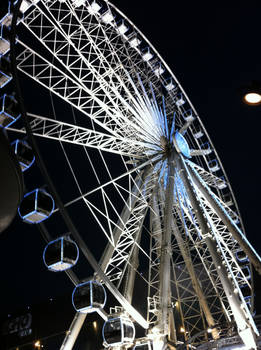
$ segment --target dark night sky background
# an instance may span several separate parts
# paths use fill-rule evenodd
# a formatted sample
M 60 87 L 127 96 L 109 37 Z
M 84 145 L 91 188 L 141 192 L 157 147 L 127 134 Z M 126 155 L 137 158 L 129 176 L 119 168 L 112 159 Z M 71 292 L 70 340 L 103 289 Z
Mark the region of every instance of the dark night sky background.
M 260 129 L 261 107 L 248 107 L 241 102 L 239 88 L 253 80 L 261 80 L 260 18 L 261 8 L 261 1 L 205 2 L 183 1 L 111 0 L 144 34 L 171 68 L 185 90 L 202 120 L 218 152 L 235 194 L 248 237 L 259 253 L 261 253 L 260 222 L 260 140 L 261 136 Z M 18 308 L 23 308 L 42 300 L 71 292 L 72 286 L 64 274 L 54 274 L 47 271 L 42 261 L 42 252 L 45 245 L 36 228 L 19 222 L 17 217 L 10 227 L 0 235 L 1 297 L 1 315 L 11 313 Z M 260 278 L 257 278 L 256 299 L 260 299 Z

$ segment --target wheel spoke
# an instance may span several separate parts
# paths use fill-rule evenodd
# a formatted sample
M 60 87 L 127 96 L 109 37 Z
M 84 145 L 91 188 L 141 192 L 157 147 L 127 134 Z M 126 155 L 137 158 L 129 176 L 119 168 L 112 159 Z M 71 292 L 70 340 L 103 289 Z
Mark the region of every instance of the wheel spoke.
M 33 135 L 45 138 L 74 144 L 86 147 L 93 148 L 112 153 L 120 154 L 121 155 L 136 158 L 136 159 L 143 158 L 142 154 L 149 152 L 153 152 L 154 150 L 150 145 L 144 142 L 134 140 L 110 135 L 90 129 L 81 127 L 71 124 L 29 113 L 30 121 Z M 20 129 L 11 128 L 8 130 L 25 133 L 26 132 L 24 128 Z

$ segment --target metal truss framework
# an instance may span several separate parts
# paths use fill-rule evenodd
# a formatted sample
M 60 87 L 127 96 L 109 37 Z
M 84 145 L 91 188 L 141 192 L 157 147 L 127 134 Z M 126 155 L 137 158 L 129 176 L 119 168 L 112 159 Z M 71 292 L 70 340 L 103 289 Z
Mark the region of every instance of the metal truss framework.
M 252 345 L 258 332 L 251 314 L 250 296 L 252 292 L 249 258 L 260 269 L 260 259 L 245 237 L 239 212 L 230 186 L 215 150 L 196 112 L 176 79 L 157 52 L 132 23 L 107 1 L 102 1 L 103 9 L 95 7 L 95 1 L 78 2 L 71 0 L 39 0 L 26 11 L 22 21 L 18 43 L 17 68 L 39 86 L 49 91 L 53 108 L 53 117 L 43 117 L 35 113 L 28 113 L 33 134 L 44 139 L 47 145 L 58 145 L 63 159 L 67 164 L 66 170 L 76 189 L 65 204 L 69 209 L 78 205 L 81 211 L 92 217 L 105 244 L 103 252 L 99 258 L 99 268 L 93 274 L 109 288 L 113 286 L 122 311 L 145 327 L 147 338 L 153 341 L 155 349 L 163 350 L 169 339 L 175 344 L 188 341 L 200 333 L 193 344 L 197 345 L 211 339 L 218 340 L 234 325 L 246 346 Z M 86 181 L 73 164 L 73 155 L 65 147 L 66 143 L 84 153 L 90 185 L 86 188 Z M 67 337 L 62 346 L 63 350 L 70 350 L 85 318 L 76 316 L 71 326 L 74 339 Z M 72 107 L 70 116 L 65 116 L 55 109 L 56 98 Z M 137 296 L 137 288 L 142 290 L 139 296 L 147 306 L 146 311 L 134 310 L 132 304 Z M 12 125 L 10 131 L 25 133 L 25 128 Z M 177 135 L 183 141 L 178 144 Z M 249 344 L 244 334 L 250 338 Z

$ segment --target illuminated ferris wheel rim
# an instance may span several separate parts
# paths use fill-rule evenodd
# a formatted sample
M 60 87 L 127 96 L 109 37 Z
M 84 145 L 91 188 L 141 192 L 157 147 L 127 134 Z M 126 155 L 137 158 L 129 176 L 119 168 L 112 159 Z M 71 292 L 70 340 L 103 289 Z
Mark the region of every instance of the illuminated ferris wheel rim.
M 204 127 L 193 106 L 176 78 L 168 66 L 162 58 L 157 51 L 145 37 L 131 21 L 120 11 L 112 4 L 109 2 L 105 1 L 105 3 L 109 4 L 115 11 L 131 25 L 134 30 L 135 34 L 138 34 L 148 45 L 149 43 L 149 47 L 153 49 L 153 53 L 156 54 L 161 63 L 167 70 L 169 74 L 174 80 L 178 87 L 178 88 L 183 95 L 193 111 L 193 116 L 196 117 L 205 135 L 208 139 L 211 146 L 211 150 L 215 153 L 220 166 L 224 174 L 223 166 L 219 160 L 219 159 L 207 133 Z M 228 180 L 226 180 L 226 184 L 227 184 L 229 188 L 233 198 L 234 198 L 231 188 L 229 184 Z M 234 200 L 234 203 L 237 209 L 237 207 L 236 202 Z M 128 36 L 124 40 L 128 40 Z M 225 179 L 227 179 L 226 177 L 225 175 Z
M 138 35 L 143 41 L 147 43 L 148 47 L 153 50 L 153 54 L 157 56 L 160 64 L 159 67 L 163 67 L 168 73 L 168 77 L 173 79 L 177 88 L 182 94 L 193 112 L 193 116 L 199 124 L 201 129 L 199 132 L 204 134 L 205 140 L 207 139 L 211 152 L 216 155 L 213 161 L 213 165 L 209 166 L 207 160 L 204 161 L 206 167 L 208 167 L 209 172 L 215 176 L 215 169 L 218 169 L 220 175 L 218 177 L 220 178 L 221 186 L 227 187 L 226 192 L 226 196 L 229 197 L 229 206 L 235 206 L 234 212 L 236 212 L 241 225 L 243 232 L 244 230 L 243 225 L 239 210 L 232 189 L 225 172 L 223 166 L 210 138 L 194 107 L 180 84 L 175 76 L 169 67 L 154 47 L 131 21 L 118 9 L 112 3 L 108 1 L 104 1 L 104 4 L 106 4 L 110 7 L 116 12 L 120 15 L 121 19 L 124 19 L 132 28 L 131 36 Z M 124 34 L 123 32 L 122 36 L 124 37 L 125 45 L 129 38 L 129 34 Z M 161 84 L 166 86 L 166 81 L 159 75 L 159 82 L 161 79 Z M 111 25 L 116 26 L 114 19 L 109 23 L 109 27 Z M 199 157 L 202 158 L 206 158 L 206 154 Z M 191 128 L 195 122 L 192 122 L 189 128 Z M 139 48 L 135 47 L 136 51 Z M 146 63 L 150 64 L 149 61 Z M 141 61 L 143 60 L 141 56 Z M 81 2 L 78 3 L 81 4 Z M 153 69 L 153 67 L 150 68 Z
M 169 74 L 174 80 L 178 87 L 178 88 L 183 95 L 186 100 L 186 101 L 190 106 L 193 111 L 193 116 L 196 117 L 201 127 L 204 132 L 204 134 L 208 139 L 211 146 L 211 149 L 215 154 L 222 171 L 225 175 L 223 167 L 218 157 L 210 139 L 200 119 L 197 114 L 195 109 L 188 98 L 178 81 L 168 66 L 156 50 L 140 31 L 138 29 L 125 15 L 112 4 L 109 2 L 105 1 L 105 3 L 109 4 L 114 10 L 115 11 L 131 25 L 135 32 L 135 34 L 138 34 L 148 45 L 149 43 L 149 47 L 153 49 L 153 53 L 156 54 L 161 63 L 168 72 Z M 234 196 L 229 183 L 226 176 L 224 176 L 224 177 L 229 188 L 232 196 L 233 199 L 235 197 Z M 234 203 L 237 210 L 238 211 L 237 205 L 234 199 Z M 126 37 L 125 40 L 128 40 L 128 37 Z M 42 118 L 38 116 L 39 120 L 40 119 Z M 239 215 L 240 220 L 241 222 L 241 219 Z M 204 155 L 201 156 L 204 157 Z

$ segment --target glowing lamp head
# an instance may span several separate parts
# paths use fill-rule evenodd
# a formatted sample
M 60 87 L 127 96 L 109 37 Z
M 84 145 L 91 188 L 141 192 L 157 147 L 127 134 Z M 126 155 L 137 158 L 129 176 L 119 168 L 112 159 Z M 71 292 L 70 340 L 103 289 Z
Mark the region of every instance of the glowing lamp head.
M 250 105 L 260 105 L 261 103 L 261 94 L 260 94 L 256 92 L 249 92 L 244 95 L 244 102 Z
M 261 83 L 258 81 L 252 81 L 245 86 L 240 88 L 242 99 L 244 103 L 250 106 L 254 106 L 261 105 Z
M 36 348 L 40 348 L 41 346 L 41 344 L 39 340 L 37 340 L 34 344 L 35 349 Z

